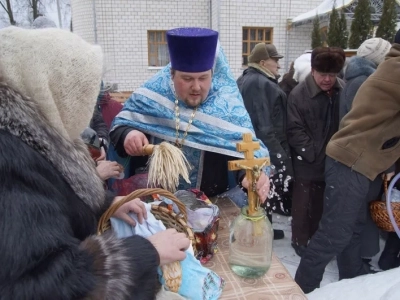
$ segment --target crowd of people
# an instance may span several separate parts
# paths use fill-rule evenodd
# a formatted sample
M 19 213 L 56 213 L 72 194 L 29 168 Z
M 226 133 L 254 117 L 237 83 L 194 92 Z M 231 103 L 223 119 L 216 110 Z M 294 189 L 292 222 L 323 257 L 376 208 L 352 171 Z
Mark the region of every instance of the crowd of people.
M 146 144 L 172 143 L 181 149 L 191 166 L 189 183 L 182 181 L 178 189 L 197 188 L 210 197 L 223 194 L 230 186 L 227 162 L 243 156 L 235 148 L 243 133 L 250 133 L 261 145 L 255 157 L 270 157 L 271 166 L 264 168 L 255 189 L 270 218 L 273 211 L 292 216 L 291 246 L 302 259 L 294 279 L 307 294 L 319 286 L 326 266 L 332 258 L 337 257 L 340 279 L 371 273 L 367 260 L 379 252 L 379 231 L 371 218 L 367 203 L 381 197 L 383 180 L 390 180 L 395 172 L 395 164 L 400 156 L 400 102 L 398 96 L 400 65 L 400 33 L 392 44 L 380 38 L 369 39 L 360 46 L 355 56 L 348 60 L 342 48 L 320 47 L 305 55 L 307 64 L 293 62 L 289 71 L 279 83 L 279 60 L 283 57 L 272 44 L 257 43 L 248 59 L 248 67 L 238 79 L 234 78 L 215 31 L 203 28 L 178 28 L 167 31 L 167 41 L 171 63 L 137 89 L 123 106 L 110 98 L 102 82 L 103 56 L 101 48 L 88 43 L 74 33 L 58 29 L 41 17 L 30 30 L 12 27 L 0 29 L 0 142 L 1 146 L 0 199 L 0 299 L 130 299 L 156 299 L 161 294 L 156 270 L 159 266 L 184 259 L 191 242 L 186 236 L 171 229 L 156 234 L 147 239 L 139 236 L 117 240 L 111 232 L 96 236 L 96 223 L 110 205 L 120 200 L 105 183 L 122 175 L 127 179 L 142 171 L 149 159 L 142 153 Z M 383 270 L 399 266 L 399 238 L 390 234 L 380 261 Z M 122 205 L 114 216 L 127 221 L 129 212 L 138 213 L 140 221 L 147 216 L 140 198 Z M 242 187 L 243 198 L 250 184 L 243 171 L 234 173 L 235 185 Z M 86 146 L 92 142 L 100 150 L 94 160 Z M 129 157 L 128 165 L 121 166 L 117 158 Z M 274 239 L 284 238 L 283 232 L 275 230 Z M 88 126 L 94 130 L 94 135 L 85 131 Z
M 343 49 L 334 47 L 320 47 L 302 55 L 292 63 L 289 72 L 277 83 L 280 56 L 273 45 L 257 44 L 251 53 L 248 67 L 238 81 L 246 107 L 250 114 L 256 134 L 270 149 L 271 161 L 282 170 L 275 158 L 279 152 L 279 161 L 286 166 L 285 170 L 293 170 L 293 189 L 287 189 L 291 196 L 292 233 L 292 248 L 302 258 L 294 279 L 306 294 L 319 287 L 326 266 L 333 258 L 337 258 L 340 280 L 374 272 L 370 267 L 371 258 L 379 253 L 380 230 L 372 220 L 368 203 L 381 198 L 383 180 L 389 181 L 394 176 L 396 161 L 400 158 L 399 105 L 398 94 L 395 90 L 399 84 L 396 75 L 398 71 L 400 34 L 398 32 L 393 44 L 381 38 L 371 38 L 361 44 L 354 57 L 347 58 Z M 380 269 L 385 270 L 399 266 L 399 239 L 395 233 L 388 233 L 385 248 L 379 260 Z M 292 164 L 284 163 L 287 156 Z

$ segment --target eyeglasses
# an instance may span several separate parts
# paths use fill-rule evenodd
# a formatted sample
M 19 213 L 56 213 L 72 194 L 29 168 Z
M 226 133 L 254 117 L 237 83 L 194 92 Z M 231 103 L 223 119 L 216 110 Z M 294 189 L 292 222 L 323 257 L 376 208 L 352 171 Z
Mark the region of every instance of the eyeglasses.
M 339 73 L 323 73 L 316 71 L 316 73 L 318 73 L 321 77 L 325 78 L 327 77 L 332 78 L 336 78 L 338 74 Z

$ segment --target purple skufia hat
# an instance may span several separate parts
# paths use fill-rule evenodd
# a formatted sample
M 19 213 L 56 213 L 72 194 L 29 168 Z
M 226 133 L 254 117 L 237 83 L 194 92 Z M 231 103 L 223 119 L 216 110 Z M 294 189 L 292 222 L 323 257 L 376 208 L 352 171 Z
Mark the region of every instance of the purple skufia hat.
M 194 73 L 207 71 L 213 68 L 218 38 L 218 32 L 205 28 L 200 28 L 190 27 L 188 28 L 178 28 L 167 31 L 167 40 L 172 69 L 184 72 Z

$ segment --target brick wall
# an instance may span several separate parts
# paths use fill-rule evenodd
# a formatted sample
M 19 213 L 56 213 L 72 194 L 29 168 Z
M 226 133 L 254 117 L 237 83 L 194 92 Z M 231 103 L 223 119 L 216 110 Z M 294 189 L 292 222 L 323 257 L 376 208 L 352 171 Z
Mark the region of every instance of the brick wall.
M 273 27 L 273 42 L 277 48 L 285 57 L 281 61 L 282 73 L 284 73 L 286 64 L 293 60 L 310 47 L 310 37 L 312 26 L 297 27 L 288 32 L 288 38 L 286 28 L 287 20 L 316 7 L 323 0 L 190 0 L 186 1 L 176 0 L 95 0 L 95 19 L 94 17 L 92 0 L 71 0 L 74 31 L 90 42 L 97 42 L 103 47 L 105 54 L 105 72 L 104 79 L 111 83 L 118 83 L 118 90 L 132 90 L 138 87 L 158 70 L 148 66 L 148 57 L 147 30 L 167 30 L 175 27 L 188 26 L 208 27 L 219 31 L 221 43 L 229 60 L 234 76 L 238 77 L 242 72 L 242 27 Z M 97 34 L 93 29 L 96 22 Z

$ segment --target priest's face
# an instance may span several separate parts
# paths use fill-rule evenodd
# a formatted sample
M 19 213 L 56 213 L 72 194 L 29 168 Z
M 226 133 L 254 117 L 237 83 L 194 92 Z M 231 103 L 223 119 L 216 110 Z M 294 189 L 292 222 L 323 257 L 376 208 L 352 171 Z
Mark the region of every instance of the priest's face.
M 175 88 L 178 99 L 183 101 L 187 105 L 191 107 L 195 107 L 205 100 L 208 95 L 211 86 L 212 72 L 211 70 L 203 72 L 195 73 L 191 73 L 174 70 L 172 70 L 171 73 Z

